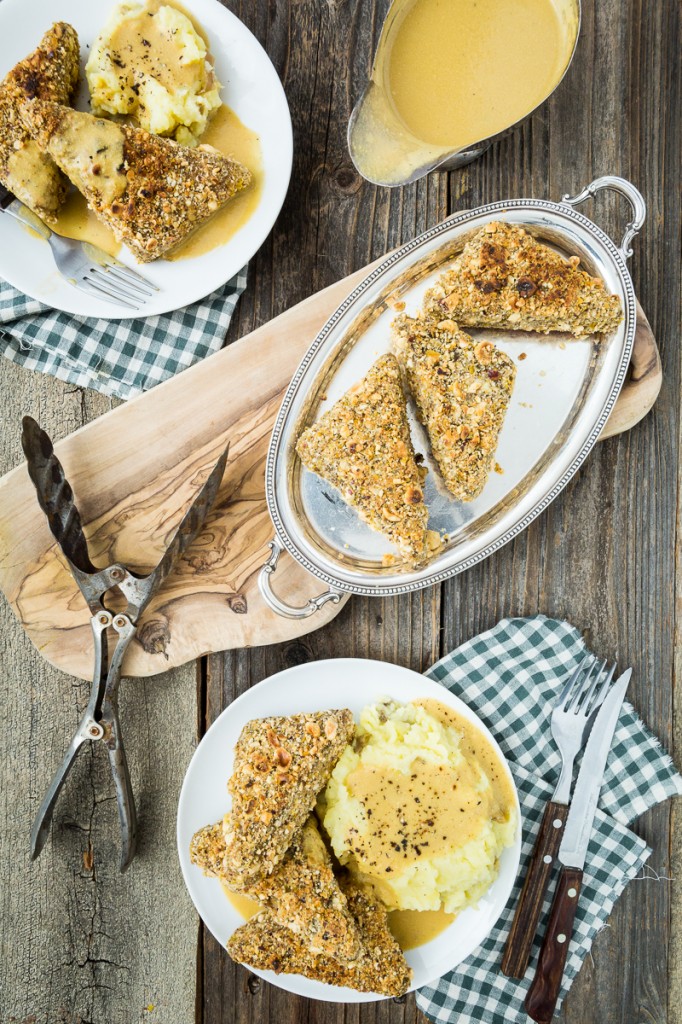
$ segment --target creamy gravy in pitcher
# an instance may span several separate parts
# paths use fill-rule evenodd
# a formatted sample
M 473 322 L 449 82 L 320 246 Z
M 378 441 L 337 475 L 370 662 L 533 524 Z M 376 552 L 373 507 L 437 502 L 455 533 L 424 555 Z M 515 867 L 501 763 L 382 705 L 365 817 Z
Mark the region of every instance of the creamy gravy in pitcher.
M 367 179 L 391 185 L 407 181 L 413 172 L 435 166 L 446 158 L 498 133 L 525 117 L 554 90 L 570 61 L 578 29 L 578 0 L 394 0 L 383 28 L 369 86 L 354 113 L 349 137 L 353 161 Z
M 388 40 L 382 68 L 388 92 L 402 121 L 416 137 L 428 143 L 459 149 L 495 134 L 526 115 L 550 93 L 566 66 L 572 48 L 553 0 L 414 0 L 397 24 L 392 39 Z

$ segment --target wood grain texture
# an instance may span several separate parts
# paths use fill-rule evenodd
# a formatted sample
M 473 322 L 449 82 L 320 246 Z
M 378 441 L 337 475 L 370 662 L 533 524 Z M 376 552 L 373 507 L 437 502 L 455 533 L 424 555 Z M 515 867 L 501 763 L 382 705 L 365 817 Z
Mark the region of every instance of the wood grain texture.
M 563 836 L 563 828 L 568 816 L 568 805 L 549 801 L 545 808 L 527 872 L 515 910 L 513 920 L 507 936 L 501 967 L 502 973 L 510 977 L 523 978 L 527 969 L 535 936 L 537 932 L 543 903 L 554 869 L 556 859 Z
M 342 606 L 330 604 L 306 621 L 287 620 L 273 615 L 258 592 L 258 574 L 269 553 L 267 544 L 274 534 L 265 498 L 264 468 L 273 422 L 293 373 L 319 329 L 378 260 L 303 301 L 198 365 L 90 424 L 57 445 L 56 453 L 65 467 L 83 517 L 91 556 L 99 568 L 117 561 L 144 572 L 155 565 L 226 441 L 230 440 L 230 458 L 220 491 L 202 532 L 145 611 L 123 664 L 130 676 L 152 675 L 213 651 L 284 641 L 325 625 Z M 32 642 L 55 667 L 84 679 L 92 672 L 92 645 L 89 613 L 39 507 L 24 464 L 0 479 L 0 585 Z M 661 368 L 655 338 L 640 306 L 630 376 L 604 429 L 604 436 L 630 429 L 650 410 L 661 386 Z M 274 587 L 277 595 L 296 605 L 325 589 L 284 554 Z
M 569 948 L 573 935 L 573 926 L 582 884 L 583 872 L 579 869 L 563 867 L 558 877 L 548 921 L 533 978 L 524 1003 L 530 1017 L 540 1024 L 551 1024 L 560 990 Z
M 601 443 L 560 498 L 526 532 L 486 562 L 418 599 L 431 605 L 429 615 L 415 616 L 415 597 L 371 601 L 353 598 L 333 622 L 306 638 L 263 651 L 233 652 L 208 659 L 206 726 L 237 692 L 299 658 L 357 655 L 383 657 L 418 668 L 507 615 L 542 612 L 571 619 L 600 654 L 634 666 L 633 700 L 649 725 L 672 749 L 677 473 L 680 417 L 679 274 L 679 33 L 677 4 L 649 5 L 637 0 L 583 0 L 583 27 L 574 62 L 557 92 L 529 121 L 467 168 L 396 190 L 378 189 L 358 179 L 344 147 L 347 119 L 368 71 L 387 1 L 305 0 L 268 7 L 232 0 L 229 4 L 265 44 L 282 76 L 294 118 L 296 149 L 293 183 L 279 224 L 258 257 L 230 336 L 237 338 L 289 304 L 348 273 L 451 213 L 513 195 L 556 198 L 605 173 L 623 174 L 643 189 L 650 213 L 631 262 L 635 287 L 659 343 L 664 384 L 653 411 L 634 430 Z M 682 900 L 670 882 L 650 880 L 630 885 L 594 945 L 559 1017 L 566 1024 L 682 1024 L 682 937 L 668 971 L 671 920 L 681 937 Z M 254 982 L 204 935 L 202 946 L 204 1024 L 271 1021 L 363 1024 L 425 1021 L 412 1002 L 351 1009 L 305 1002 Z M 682 874 L 682 848 L 678 839 L 676 873 L 670 861 L 670 805 L 662 805 L 635 824 L 653 848 L 649 876 Z M 619 239 L 627 212 L 609 196 L 584 206 L 585 213 Z
M 0 696 L 4 724 L 0 732 L 0 915 L 2 938 L 0 965 L 0 1021 L 4 1024 L 128 1024 L 151 1020 L 186 1024 L 194 1016 L 197 919 L 183 886 L 174 841 L 175 810 L 185 768 L 193 750 L 197 687 L 195 665 L 149 680 L 122 681 L 121 718 L 140 819 L 138 856 L 125 876 L 119 874 L 120 837 L 115 795 L 105 746 L 84 746 L 59 798 L 46 848 L 35 863 L 29 861 L 29 835 L 33 817 L 87 703 L 90 687 L 52 668 L 29 642 L 4 599 L 0 606 Z M 0 393 L 2 397 L 1 466 L 7 469 L 22 457 L 16 426 L 25 412 L 38 417 L 57 439 L 111 408 L 109 399 L 24 370 L 0 358 Z M 155 1006 L 156 1018 L 150 1016 L 147 1007 Z
M 633 431 L 600 445 L 566 491 L 526 533 L 485 563 L 439 589 L 398 599 L 352 599 L 332 623 L 306 637 L 267 647 L 211 656 L 199 690 L 199 735 L 237 693 L 280 669 L 303 660 L 353 655 L 383 659 L 423 670 L 446 651 L 507 615 L 543 612 L 572 619 L 599 653 L 635 667 L 631 697 L 646 721 L 680 760 L 682 707 L 676 682 L 682 667 L 681 563 L 682 471 L 680 467 L 679 224 L 680 110 L 679 6 L 635 0 L 583 0 L 583 26 L 575 60 L 556 95 L 521 128 L 468 168 L 394 191 L 377 189 L 358 180 L 345 151 L 346 120 L 367 73 L 387 0 L 229 0 L 270 53 L 284 82 L 294 117 L 296 149 L 293 182 L 280 221 L 250 266 L 250 280 L 229 334 L 232 341 L 455 211 L 512 195 L 561 196 L 603 173 L 623 173 L 645 192 L 650 213 L 632 262 L 636 289 L 659 343 L 665 383 L 652 413 Z M 51 841 L 36 865 L 28 865 L 25 845 L 31 818 L 84 703 L 85 688 L 40 659 L 4 602 L 0 634 L 0 696 L 6 728 L 0 731 L 0 850 L 3 955 L 0 961 L 0 1021 L 28 1024 L 190 1024 L 208 1024 L 426 1024 L 412 999 L 348 1008 L 299 1000 L 249 978 L 201 929 L 196 963 L 197 920 L 178 873 L 173 834 L 176 792 L 194 744 L 197 707 L 192 667 L 122 685 L 121 706 L 142 826 L 142 855 L 121 882 L 117 869 L 118 833 L 106 757 L 82 764 L 62 796 Z M 644 879 L 629 886 L 597 939 L 559 1016 L 563 1024 L 682 1024 L 682 889 L 665 879 L 682 877 L 682 810 L 658 806 L 634 826 L 654 849 Z M 21 461 L 16 429 L 21 413 L 31 412 L 58 438 L 106 411 L 107 400 L 0 362 L 3 470 Z M 585 211 L 619 238 L 624 215 L 614 202 L 602 198 Z M 92 840 L 95 871 L 86 870 Z

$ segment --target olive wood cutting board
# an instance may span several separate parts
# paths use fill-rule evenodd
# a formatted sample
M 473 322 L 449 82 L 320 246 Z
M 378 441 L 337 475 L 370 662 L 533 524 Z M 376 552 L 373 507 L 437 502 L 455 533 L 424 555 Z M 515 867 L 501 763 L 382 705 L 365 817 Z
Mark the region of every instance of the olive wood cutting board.
M 256 582 L 273 534 L 264 494 L 264 467 L 271 430 L 286 387 L 310 343 L 333 311 L 372 268 L 364 268 L 298 304 L 229 347 L 75 432 L 55 446 L 75 493 L 94 563 L 101 567 L 120 561 L 139 573 L 148 571 L 157 563 L 187 507 L 229 439 L 230 456 L 217 501 L 202 532 L 145 611 L 123 665 L 124 675 L 146 677 L 214 651 L 279 642 L 310 632 L 331 620 L 343 604 L 328 603 L 307 620 L 282 619 L 264 604 Z M 24 464 L 0 479 L 0 586 L 35 647 L 56 667 L 81 678 L 91 678 L 93 650 L 88 609 L 62 558 L 39 507 Z M 603 432 L 604 437 L 629 429 L 651 409 L 661 385 L 661 363 L 652 330 L 640 308 L 631 372 Z M 302 604 L 325 588 L 285 553 L 273 581 L 276 591 L 291 604 Z

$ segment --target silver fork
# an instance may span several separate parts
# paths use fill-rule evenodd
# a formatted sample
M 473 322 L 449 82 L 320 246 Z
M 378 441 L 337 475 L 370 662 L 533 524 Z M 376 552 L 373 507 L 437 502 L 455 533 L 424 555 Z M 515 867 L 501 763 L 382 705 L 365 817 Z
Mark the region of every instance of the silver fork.
M 559 849 L 568 812 L 575 758 L 586 742 L 595 716 L 608 691 L 616 669 L 615 663 L 607 670 L 606 661 L 600 662 L 591 654 L 585 656 L 557 698 L 551 717 L 551 732 L 561 755 L 562 765 L 559 779 L 552 798 L 547 804 L 505 948 L 501 969 L 509 977 L 524 978 L 553 864 Z
M 73 286 L 85 292 L 126 308 L 139 309 L 143 303 L 159 291 L 156 285 L 94 245 L 61 236 L 52 231 L 41 219 L 26 207 L 4 187 L 0 185 L 0 209 L 44 238 L 50 246 L 58 271 Z

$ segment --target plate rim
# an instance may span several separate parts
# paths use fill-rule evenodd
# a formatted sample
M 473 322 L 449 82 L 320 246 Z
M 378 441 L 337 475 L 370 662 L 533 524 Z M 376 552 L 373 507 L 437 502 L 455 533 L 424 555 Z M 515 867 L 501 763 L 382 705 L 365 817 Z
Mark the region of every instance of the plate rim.
M 636 329 L 636 296 L 624 256 L 610 237 L 595 223 L 568 204 L 545 199 L 519 198 L 498 201 L 452 215 L 393 251 L 346 296 L 319 331 L 297 368 L 283 398 L 273 429 L 266 459 L 265 490 L 267 505 L 277 538 L 290 555 L 312 575 L 323 582 L 333 591 L 370 596 L 394 596 L 430 587 L 460 574 L 496 552 L 529 526 L 558 496 L 581 466 L 596 443 L 622 388 L 630 362 Z M 554 218 L 547 226 L 556 227 L 561 217 L 575 222 L 606 249 L 622 285 L 624 304 L 623 337 L 620 354 L 608 395 L 582 444 L 560 476 L 535 505 L 481 549 L 453 564 L 429 573 L 428 566 L 414 577 L 413 570 L 395 574 L 385 582 L 377 581 L 366 583 L 334 575 L 315 561 L 314 553 L 303 549 L 291 537 L 280 512 L 275 479 L 282 454 L 282 447 L 292 426 L 286 419 L 310 364 L 338 323 L 374 283 L 421 246 L 455 228 L 477 219 L 494 215 L 504 220 L 504 213 L 517 210 L 552 214 Z M 413 578 L 399 583 L 401 576 Z
M 523 823 L 517 787 L 509 762 L 493 733 L 476 712 L 462 699 L 437 680 L 404 666 L 368 658 L 343 657 L 306 662 L 274 673 L 250 687 L 224 708 L 206 732 L 197 746 L 187 767 L 179 795 L 176 822 L 176 838 L 178 857 L 184 882 L 196 910 L 204 924 L 223 947 L 227 936 L 217 935 L 200 910 L 193 889 L 194 872 L 198 870 L 189 860 L 189 847 L 186 817 L 191 798 L 192 774 L 202 756 L 201 747 L 215 731 L 218 735 L 230 718 L 239 721 L 239 712 L 247 712 L 242 724 L 254 717 L 263 717 L 276 713 L 263 708 L 255 715 L 248 711 L 249 704 L 259 702 L 261 694 L 274 687 L 277 693 L 287 693 L 287 687 L 280 684 L 297 675 L 313 674 L 313 680 L 331 663 L 340 671 L 362 668 L 367 672 L 377 671 L 401 678 L 406 685 L 415 684 L 434 695 L 439 695 L 480 729 L 492 744 L 511 784 L 517 812 L 517 826 L 514 844 L 503 852 L 514 861 L 506 870 L 510 876 L 507 891 L 499 899 L 499 907 L 486 935 L 494 928 L 509 900 L 519 868 L 522 841 Z M 313 981 L 300 975 L 277 974 L 248 967 L 249 971 L 284 990 L 322 1001 L 356 1003 L 378 1001 L 387 997 Z M 415 981 L 409 991 L 428 985 L 463 961 L 473 950 L 469 950 L 445 968 L 439 963 L 436 973 Z M 334 699 L 324 700 L 325 691 L 318 686 L 306 707 L 314 705 L 322 710 L 334 706 Z M 363 707 L 380 696 L 365 699 L 358 693 L 357 705 Z M 288 978 L 298 979 L 293 985 L 285 983 Z M 475 944 L 474 949 L 485 939 L 484 935 Z M 413 698 L 395 698 L 405 700 L 418 698 L 418 692 Z
M 196 284 L 191 297 L 183 297 L 179 306 L 172 296 L 176 293 L 172 281 L 161 291 L 168 296 L 168 301 L 148 310 L 144 306 L 136 310 L 128 310 L 86 294 L 73 287 L 67 294 L 73 294 L 74 302 L 62 297 L 60 291 L 51 292 L 43 287 L 28 287 L 21 277 L 16 278 L 11 264 L 3 267 L 0 275 L 9 285 L 51 309 L 76 317 L 97 318 L 115 322 L 166 316 L 201 301 L 224 286 L 242 270 L 264 244 L 280 213 L 288 192 L 293 166 L 293 127 L 288 102 L 281 79 L 265 48 L 245 23 L 219 0 L 185 0 L 184 8 L 203 25 L 204 14 L 196 11 L 196 5 L 210 10 L 210 16 L 248 40 L 263 61 L 263 67 L 272 80 L 272 93 L 277 103 L 278 134 L 282 135 L 283 150 L 277 164 L 277 176 L 269 182 L 265 178 L 263 188 L 268 187 L 273 198 L 271 212 L 238 258 L 227 261 L 227 251 L 235 236 L 207 253 L 181 261 L 177 264 L 184 268 L 205 256 L 210 256 L 216 267 L 228 266 L 227 277 L 221 270 L 207 287 L 201 283 L 207 276 L 205 272 L 197 273 Z M 42 10 L 39 0 L 5 0 L 0 7 L 0 25 L 3 18 L 9 24 L 16 15 L 26 22 L 36 8 Z M 218 53 L 235 69 L 240 58 L 217 47 L 222 37 L 218 28 L 205 28 L 209 34 L 212 54 Z M 164 260 L 142 265 L 124 253 L 124 264 L 154 279 L 154 271 Z M 83 55 L 87 42 L 82 38 L 80 27 L 76 24 L 81 51 L 79 65 L 81 83 L 83 79 Z M 101 0 L 103 25 L 117 0 Z M 263 198 L 262 194 L 259 203 L 242 228 L 256 217 Z M 55 267 L 53 272 L 59 289 L 63 287 Z M 12 218 L 0 218 L 0 224 L 12 225 Z M 51 11 L 52 21 L 59 19 L 59 10 Z M 35 46 L 42 36 L 36 34 Z M 4 230 L 0 225 L 0 238 Z

